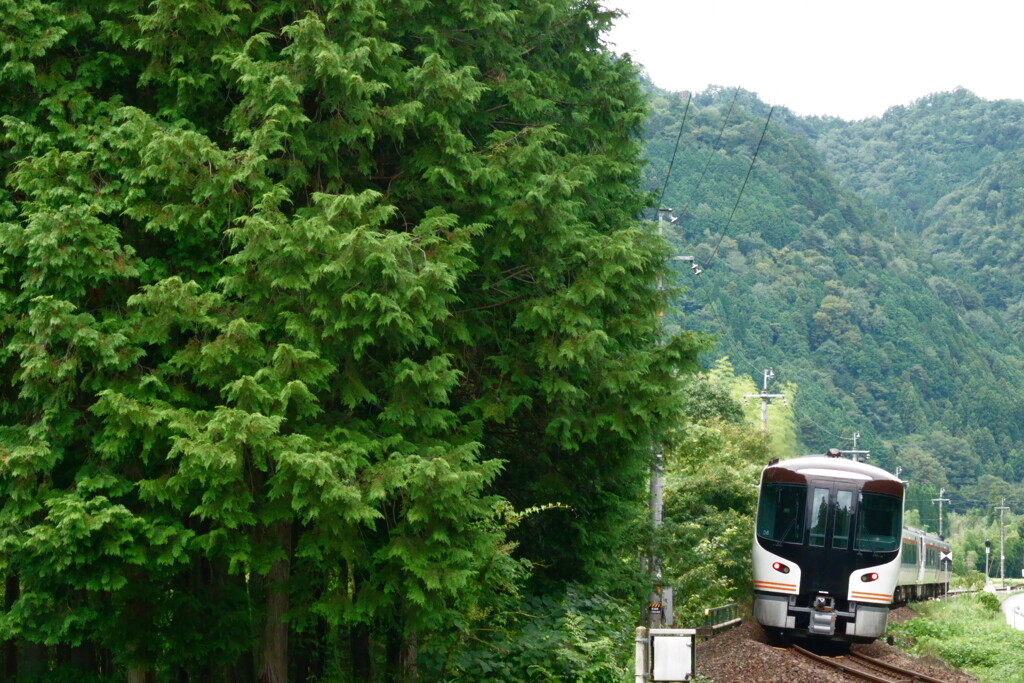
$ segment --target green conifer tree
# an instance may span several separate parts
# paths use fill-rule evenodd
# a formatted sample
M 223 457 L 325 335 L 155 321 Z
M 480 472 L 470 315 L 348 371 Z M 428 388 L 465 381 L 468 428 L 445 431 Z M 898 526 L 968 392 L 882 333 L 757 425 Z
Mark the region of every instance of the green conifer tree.
M 657 288 L 666 250 L 635 218 L 648 200 L 637 189 L 642 105 L 633 65 L 612 57 L 599 41 L 612 16 L 594 1 L 384 0 L 179 2 L 0 0 L 0 167 L 5 175 L 0 190 L 0 562 L 9 586 L 0 628 L 22 665 L 162 680 L 413 677 L 424 649 L 443 653 L 466 618 L 519 575 L 502 521 L 506 507 L 565 502 L 571 513 L 539 515 L 523 530 L 522 557 L 550 566 L 554 577 L 595 575 L 624 521 L 623 509 L 641 494 L 650 441 L 678 409 L 677 369 L 693 366 L 699 342 L 683 335 L 658 344 Z M 60 644 L 53 658 L 38 649 Z

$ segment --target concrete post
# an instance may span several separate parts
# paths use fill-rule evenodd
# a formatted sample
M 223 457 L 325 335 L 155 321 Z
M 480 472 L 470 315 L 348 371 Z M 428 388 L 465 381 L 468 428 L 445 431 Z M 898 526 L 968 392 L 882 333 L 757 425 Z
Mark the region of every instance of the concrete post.
M 641 626 L 636 628 L 635 643 L 635 676 L 634 683 L 646 683 L 648 664 L 648 628 Z

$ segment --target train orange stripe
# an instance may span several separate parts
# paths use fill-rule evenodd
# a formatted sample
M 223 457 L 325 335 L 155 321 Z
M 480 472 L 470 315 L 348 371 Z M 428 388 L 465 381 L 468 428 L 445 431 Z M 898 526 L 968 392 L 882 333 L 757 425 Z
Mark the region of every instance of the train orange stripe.
M 856 598 L 862 598 L 876 600 L 880 600 L 891 601 L 891 594 L 885 594 L 865 593 L 861 592 L 851 591 L 851 595 Z
M 755 581 L 754 583 L 755 587 L 761 587 L 782 590 L 795 590 L 797 585 L 762 581 Z
M 795 588 L 797 584 L 792 584 L 777 582 L 773 582 L 767 581 L 760 580 L 753 582 L 756 584 L 778 586 L 790 588 Z

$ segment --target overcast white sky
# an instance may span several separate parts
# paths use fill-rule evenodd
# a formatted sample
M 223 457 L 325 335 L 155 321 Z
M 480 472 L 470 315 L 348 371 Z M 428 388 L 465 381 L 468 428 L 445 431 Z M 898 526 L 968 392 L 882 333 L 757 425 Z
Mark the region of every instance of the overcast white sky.
M 740 87 L 758 94 L 764 102 L 786 107 L 800 115 L 830 115 L 852 120 L 881 115 L 891 106 L 905 105 L 925 95 L 963 87 L 986 99 L 1024 98 L 1024 3 L 1019 0 L 863 0 L 856 2 L 819 0 L 604 0 L 605 5 L 628 13 L 606 37 L 614 51 L 632 55 L 658 87 L 672 91 L 702 91 L 709 85 Z

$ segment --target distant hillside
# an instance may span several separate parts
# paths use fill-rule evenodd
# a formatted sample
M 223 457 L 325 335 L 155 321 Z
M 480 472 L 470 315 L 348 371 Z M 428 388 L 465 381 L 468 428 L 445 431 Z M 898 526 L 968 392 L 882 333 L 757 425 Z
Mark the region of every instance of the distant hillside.
M 1024 359 L 1019 333 L 1024 325 L 1019 251 L 1024 248 L 1022 169 L 1024 103 L 986 103 L 963 91 L 926 98 L 912 107 L 890 110 L 884 118 L 849 124 L 837 119 L 803 118 L 777 107 L 765 131 L 769 107 L 748 92 L 714 89 L 693 98 L 687 111 L 685 98 L 648 86 L 652 110 L 646 135 L 649 163 L 644 180 L 679 219 L 667 230 L 679 254 L 693 255 L 704 272 L 699 278 L 680 273 L 681 294 L 674 323 L 719 335 L 714 357 L 729 356 L 736 369 L 750 373 L 760 386 L 762 369 L 774 367 L 777 382 L 793 384 L 800 439 L 810 451 L 853 444 L 846 440 L 859 431 L 858 447 L 872 450 L 873 462 L 893 470 L 899 465 L 921 501 L 944 486 L 958 504 L 985 505 L 1001 494 L 1024 503 L 1016 485 L 1024 479 Z M 747 174 L 760 140 L 761 145 L 753 171 Z
M 894 229 L 920 236 L 920 247 L 981 295 L 987 308 L 1012 311 L 1009 321 L 1018 337 L 1022 326 L 1024 228 L 1024 101 L 984 101 L 964 89 L 923 98 L 911 107 L 893 107 L 882 117 L 826 130 L 816 144 L 839 181 L 887 212 Z

